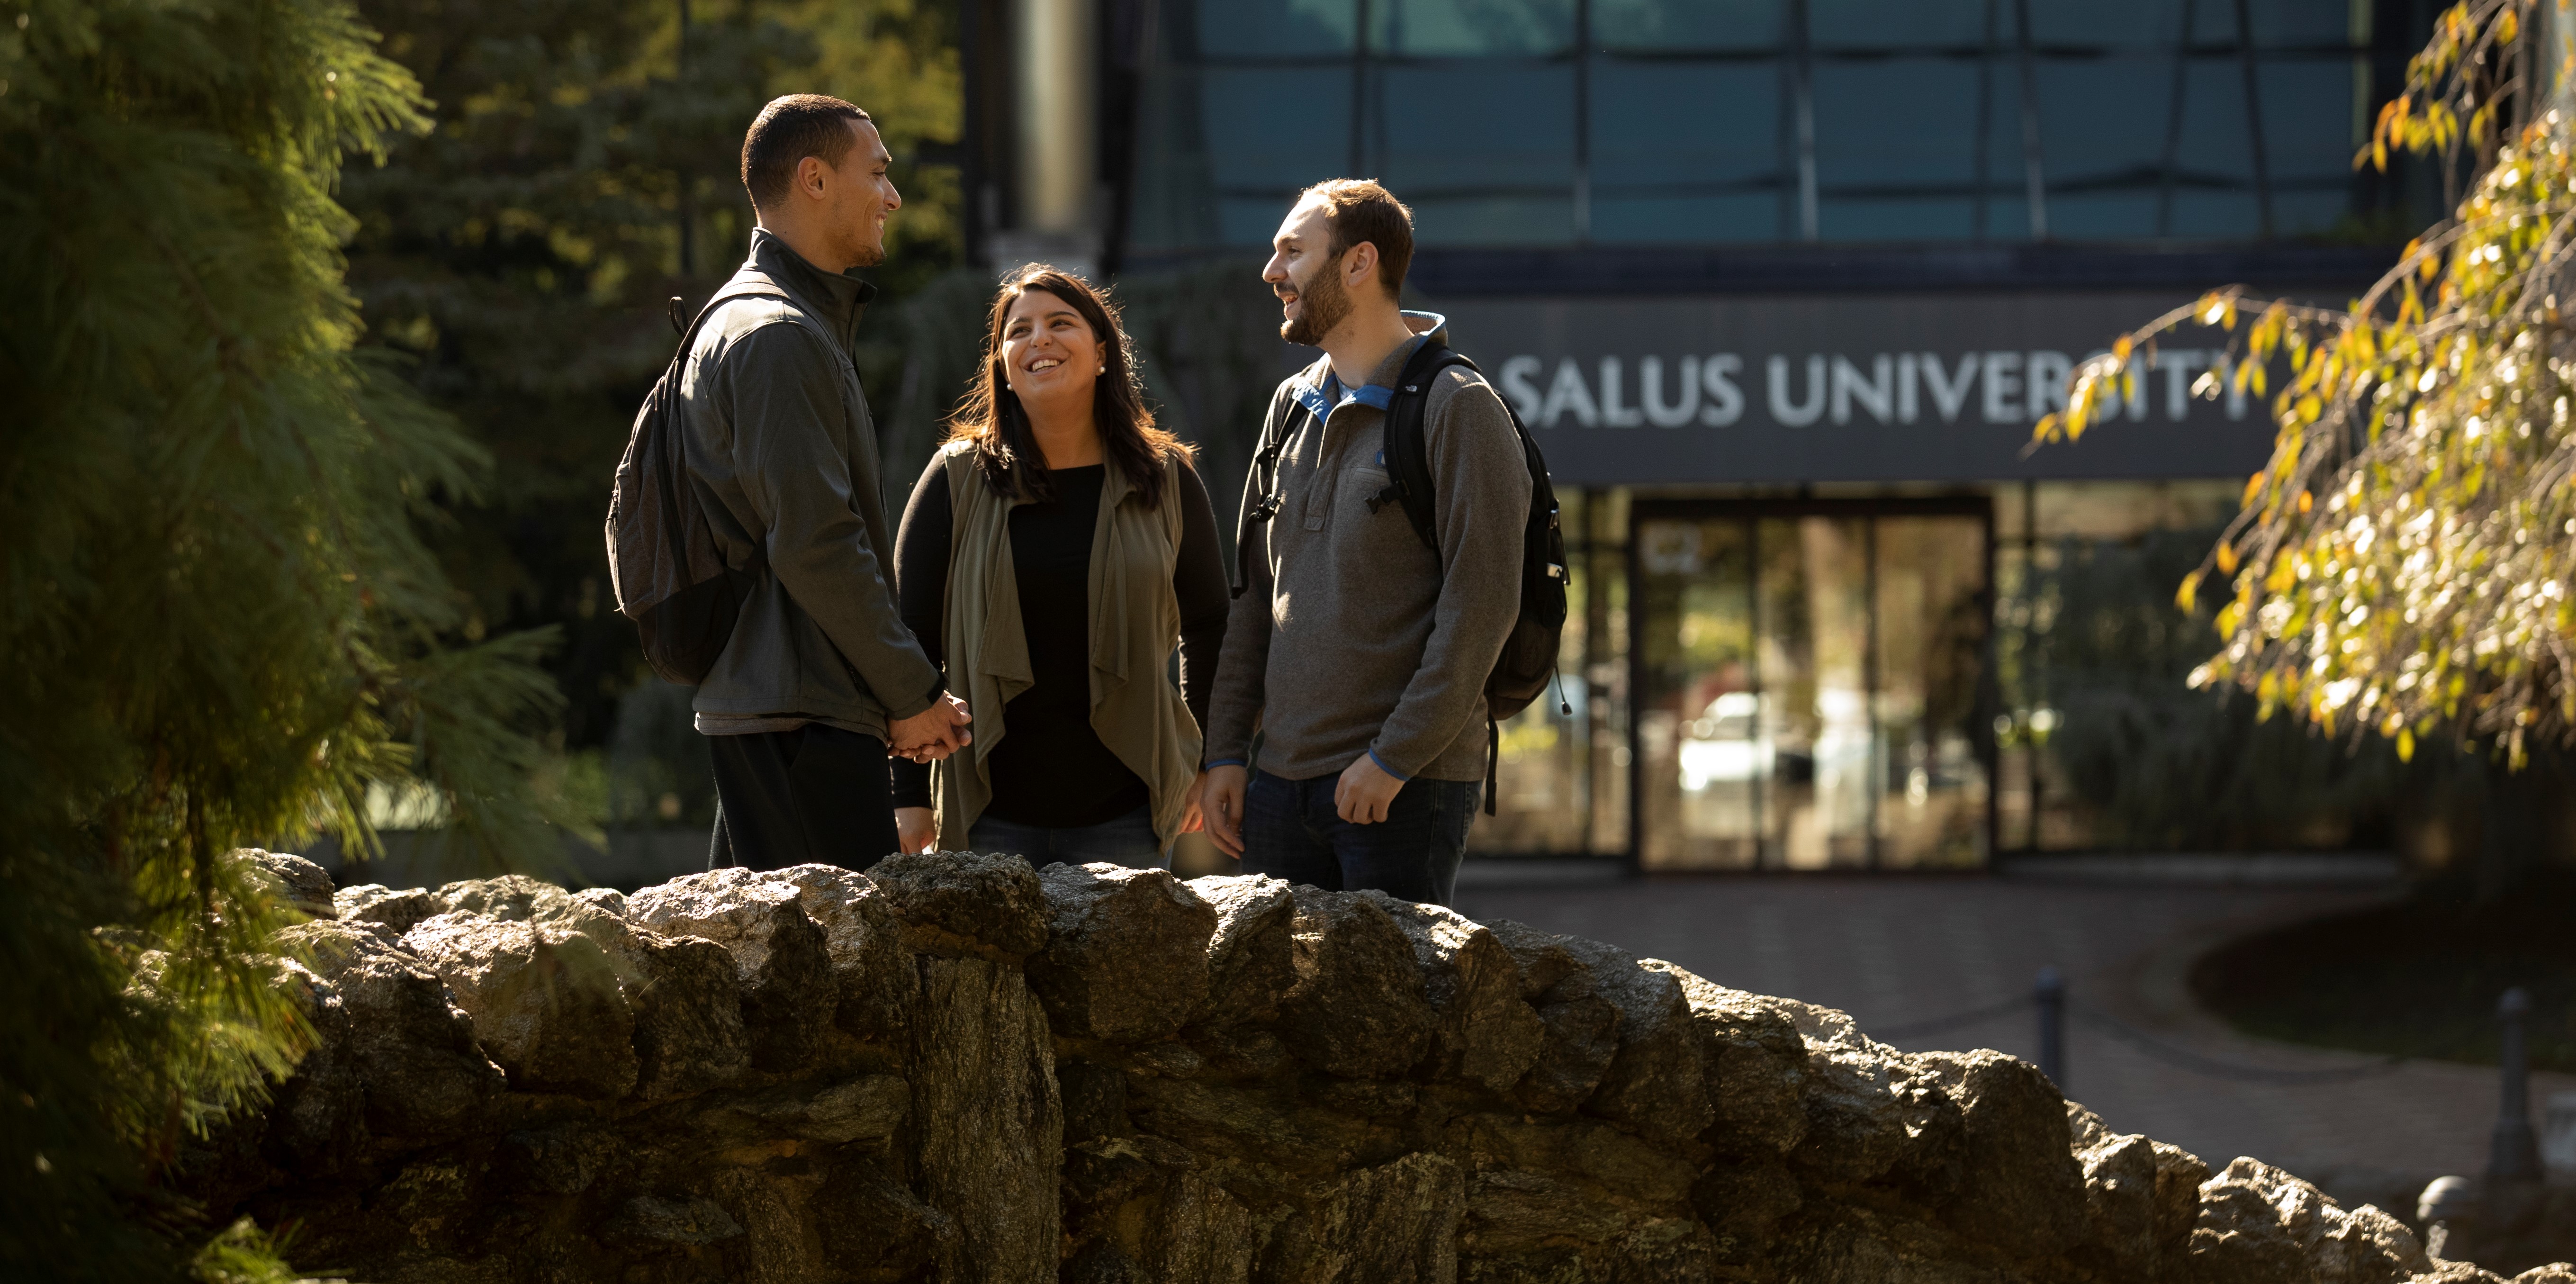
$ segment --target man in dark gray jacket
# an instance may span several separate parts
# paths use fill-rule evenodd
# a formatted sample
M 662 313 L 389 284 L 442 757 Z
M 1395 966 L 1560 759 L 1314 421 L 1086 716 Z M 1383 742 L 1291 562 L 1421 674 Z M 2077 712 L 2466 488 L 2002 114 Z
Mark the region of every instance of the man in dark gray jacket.
M 1287 433 L 1268 495 L 1256 468 L 1243 501 L 1273 513 L 1245 539 L 1245 584 L 1230 614 L 1210 712 L 1202 806 L 1213 842 L 1242 859 L 1243 869 L 1335 890 L 1375 889 L 1416 901 L 1448 902 L 1487 764 L 1484 685 L 1517 618 L 1524 528 L 1533 489 L 1517 432 L 1498 395 L 1476 374 L 1453 365 L 1427 391 L 1422 430 L 1439 548 L 1428 547 L 1398 504 L 1378 501 L 1390 485 L 1383 430 L 1394 384 L 1422 343 L 1446 343 L 1440 317 L 1398 311 L 1397 299 L 1412 247 L 1410 212 L 1377 182 L 1339 179 L 1308 190 L 1282 223 L 1265 277 L 1283 302 L 1283 338 L 1323 348 L 1325 356 L 1278 388 L 1265 427 Z
M 708 517 L 730 566 L 753 571 L 754 586 L 726 647 L 693 699 L 697 730 L 709 736 L 719 801 L 714 854 L 760 870 L 816 862 L 863 868 L 897 849 L 886 756 L 940 757 L 967 741 L 965 705 L 944 693 L 941 677 L 899 618 L 882 557 L 891 547 L 882 505 L 876 436 L 851 355 L 859 318 L 876 291 L 853 272 L 884 259 L 884 223 L 902 202 L 887 173 L 889 157 L 868 115 L 853 105 L 815 94 L 773 100 L 746 133 L 741 175 L 758 217 L 749 258 L 720 292 L 684 363 L 680 388 L 690 472 L 709 498 Z

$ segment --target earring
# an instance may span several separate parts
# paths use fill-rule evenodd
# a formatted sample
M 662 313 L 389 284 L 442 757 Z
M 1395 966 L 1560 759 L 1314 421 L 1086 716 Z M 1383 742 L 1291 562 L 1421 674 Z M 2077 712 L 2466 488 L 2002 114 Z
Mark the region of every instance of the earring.
M 1100 374 L 1105 375 L 1105 363 L 1096 368 L 1096 374 Z

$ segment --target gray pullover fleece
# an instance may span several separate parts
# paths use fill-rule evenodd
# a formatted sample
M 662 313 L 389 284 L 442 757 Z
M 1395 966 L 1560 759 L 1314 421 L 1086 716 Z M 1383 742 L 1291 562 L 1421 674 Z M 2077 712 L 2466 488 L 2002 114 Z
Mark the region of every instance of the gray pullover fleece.
M 851 356 L 857 324 L 875 289 L 852 275 L 824 273 L 765 230 L 754 230 L 750 258 L 726 290 L 773 284 L 787 297 L 734 300 L 721 306 L 703 325 L 684 365 L 680 391 L 690 471 L 713 502 L 705 507 L 718 544 L 731 566 L 761 565 L 729 643 L 693 699 L 699 731 L 717 735 L 783 730 L 812 720 L 885 739 L 888 721 L 918 714 L 936 698 L 942 680 L 899 617 L 883 559 L 890 552 L 875 432 Z
M 1213 694 L 1206 752 L 1209 763 L 1246 762 L 1256 726 L 1262 737 L 1258 769 L 1283 778 L 1307 779 L 1338 772 L 1366 752 L 1397 777 L 1465 781 L 1483 778 L 1486 743 L 1484 684 L 1518 614 L 1521 552 L 1531 486 L 1519 441 L 1498 395 L 1476 374 L 1452 367 L 1430 389 L 1424 421 L 1440 553 L 1426 547 L 1398 504 L 1368 505 L 1391 481 L 1383 457 L 1384 411 L 1357 397 L 1345 397 L 1319 425 L 1300 406 L 1327 382 L 1329 359 L 1322 359 L 1279 386 L 1265 428 L 1293 415 L 1305 420 L 1289 437 L 1277 469 L 1282 508 L 1251 534 L 1245 591 L 1233 603 Z M 1369 379 L 1374 387 L 1390 387 L 1418 345 L 1404 344 Z M 1406 313 L 1408 323 L 1432 342 L 1446 343 L 1445 320 L 1430 314 Z M 1245 504 L 1259 503 L 1258 476 L 1248 479 Z

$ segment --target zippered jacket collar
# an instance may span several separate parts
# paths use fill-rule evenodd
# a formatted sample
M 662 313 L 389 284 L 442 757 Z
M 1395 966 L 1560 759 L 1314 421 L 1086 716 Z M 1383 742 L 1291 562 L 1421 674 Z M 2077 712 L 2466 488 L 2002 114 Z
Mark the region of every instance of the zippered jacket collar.
M 1400 376 L 1407 362 L 1424 343 L 1447 344 L 1447 320 L 1442 314 L 1408 310 L 1400 314 L 1417 337 L 1396 347 L 1372 374 L 1369 382 L 1357 389 L 1344 389 L 1327 356 L 1319 358 L 1293 385 L 1294 398 L 1320 422 L 1342 405 L 1357 402 L 1384 412 L 1393 397 L 1393 382 Z
M 856 330 L 866 308 L 878 293 L 875 286 L 851 272 L 829 274 L 810 262 L 769 229 L 754 226 L 750 251 L 742 268 L 760 273 L 785 291 L 795 303 L 820 320 L 846 349 L 854 346 Z

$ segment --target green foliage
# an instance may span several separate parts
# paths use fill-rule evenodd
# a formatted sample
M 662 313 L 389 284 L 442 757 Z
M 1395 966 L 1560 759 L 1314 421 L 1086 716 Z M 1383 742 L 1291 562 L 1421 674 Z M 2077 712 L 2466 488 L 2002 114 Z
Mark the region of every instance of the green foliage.
M 2386 108 L 2363 162 L 2386 166 L 2391 148 L 2434 153 L 2469 181 L 2455 213 L 2410 244 L 2396 268 L 2346 309 L 2246 300 L 2241 289 L 2220 290 L 2141 329 L 2077 372 L 2066 413 L 2041 421 L 2039 437 L 2078 436 L 2125 378 L 2131 351 L 2191 322 L 2230 330 L 2232 358 L 2200 381 L 2205 396 L 2228 382 L 2262 395 L 2281 365 L 2288 373 L 2270 402 L 2278 433 L 2272 460 L 2247 483 L 2243 510 L 2178 596 L 2189 610 L 2211 571 L 2230 587 L 2213 620 L 2223 647 L 2192 673 L 2195 684 L 2232 684 L 2253 692 L 2264 713 L 2285 709 L 2329 731 L 2373 729 L 2410 757 L 2418 738 L 2435 731 L 2495 745 L 2517 766 L 2536 743 L 2566 743 L 2576 732 L 2576 686 L 2570 683 L 2576 561 L 2576 436 L 2568 413 L 2576 354 L 2561 308 L 2571 292 L 2570 219 L 2576 197 L 2576 122 L 2554 109 L 2535 112 L 2531 64 L 2548 59 L 2519 45 L 2532 0 L 2470 0 L 2443 13 L 2430 45 L 2410 64 L 2407 93 Z
M 190 1266 L 198 1284 L 308 1284 L 283 1264 L 280 1244 L 245 1217 L 230 1225 L 200 1248 Z
M 485 457 L 374 362 L 357 360 L 358 308 L 343 286 L 339 242 L 353 227 L 331 195 L 344 154 L 374 155 L 423 120 L 413 78 L 383 58 L 344 0 L 35 0 L 0 17 L 0 380 L 0 744 L 0 1224 L 0 1273 L 15 1278 L 139 1281 L 182 1271 L 195 1214 L 159 1184 L 189 1138 L 262 1094 L 310 1040 L 302 1013 L 263 953 L 286 914 L 230 848 L 333 831 L 363 849 L 369 789 L 424 790 L 485 860 L 524 859 L 551 843 L 542 823 L 559 810 L 530 789 L 541 750 L 523 731 L 551 714 L 552 690 L 529 664 L 544 639 L 519 636 L 448 648 L 465 615 L 414 525 L 437 497 L 467 494 Z
M 366 303 L 367 340 L 405 356 L 408 378 L 498 460 L 490 485 L 472 498 L 445 497 L 456 520 L 439 535 L 440 554 L 469 599 L 466 632 L 556 627 L 564 638 L 549 664 L 566 701 L 562 744 L 577 751 L 610 742 L 620 700 L 646 678 L 632 625 L 614 612 L 599 534 L 609 482 L 638 404 L 673 352 L 666 300 L 703 301 L 742 258 L 752 218 L 736 177 L 742 132 L 770 96 L 801 91 L 834 92 L 872 111 L 893 153 L 907 208 L 890 224 L 890 262 L 872 274 L 890 296 L 869 323 L 868 384 L 882 406 L 903 368 L 883 313 L 956 261 L 954 172 L 913 163 L 923 141 L 955 139 L 960 108 L 956 55 L 944 12 L 909 0 L 732 0 L 638 4 L 617 0 L 358 0 L 390 58 L 419 75 L 436 128 L 388 141 L 388 163 L 348 175 L 343 199 L 360 223 L 350 249 L 350 279 Z
M 2098 811 L 2097 843 L 2149 850 L 2281 849 L 2344 841 L 2353 823 L 2386 823 L 2386 803 L 2402 771 L 2393 754 L 2382 748 L 2355 754 L 2289 719 L 2257 720 L 2255 701 L 2230 691 L 2217 698 L 2189 689 L 2184 677 L 2205 656 L 2209 611 L 2184 615 L 2169 604 L 2170 586 L 2206 555 L 2217 530 L 2153 531 L 2134 541 L 2064 540 L 2035 577 L 2030 596 L 2036 627 L 2008 632 L 2000 643 L 2003 665 L 2033 687 L 2016 698 L 2053 707 L 2059 716 L 2044 745 L 2076 794 Z

